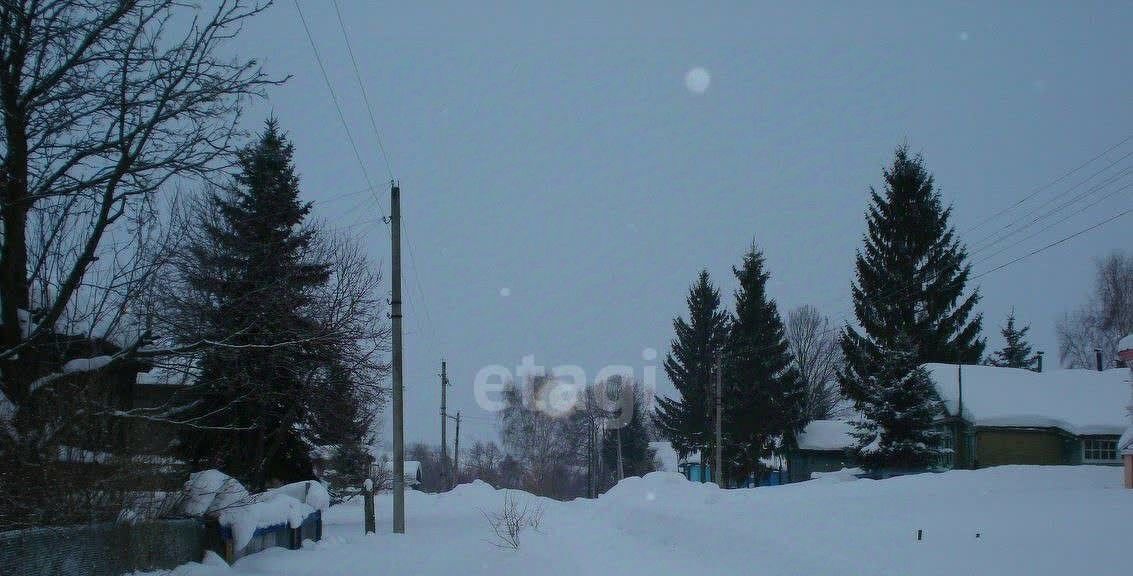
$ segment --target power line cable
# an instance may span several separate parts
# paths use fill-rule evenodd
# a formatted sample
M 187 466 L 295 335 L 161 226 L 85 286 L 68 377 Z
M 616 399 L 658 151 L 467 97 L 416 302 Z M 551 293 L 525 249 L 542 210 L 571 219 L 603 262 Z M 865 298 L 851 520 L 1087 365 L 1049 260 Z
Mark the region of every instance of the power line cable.
M 1024 215 L 1016 218 L 996 232 L 986 235 L 972 244 L 980 245 L 986 240 L 993 239 L 990 243 L 980 246 L 979 251 L 988 248 L 1030 227 L 1076 201 L 1128 174 L 1133 168 L 1127 167 L 1120 171 L 1115 175 L 1109 175 L 1108 179 L 1098 184 L 1077 195 L 1068 202 L 1035 218 L 1022 227 L 1011 231 L 1005 235 L 1001 235 L 1025 220 L 1032 217 L 1051 204 L 1071 193 L 1076 189 L 1117 164 L 1133 155 L 1133 150 L 1120 158 L 1103 167 L 1075 185 L 1051 197 L 1037 207 L 1033 208 Z
M 332 0 L 338 22 L 354 73 L 355 79 L 366 107 L 371 127 L 380 152 L 384 160 L 391 182 L 394 178 L 388 153 L 385 148 L 379 127 L 363 81 L 341 10 L 338 0 Z M 432 323 L 431 316 L 420 277 L 412 242 L 408 233 L 408 227 L 403 219 L 402 224 L 402 234 L 405 239 L 417 291 L 430 333 L 435 338 L 436 333 Z M 412 299 L 407 298 L 411 306 L 413 306 Z
M 1019 200 L 1015 203 L 991 215 L 964 232 L 973 232 L 989 222 L 1021 205 L 1032 198 L 1069 177 L 1090 164 L 1133 139 L 1133 135 L 1129 135 L 1117 143 L 1046 184 L 1039 187 Z
M 338 0 L 333 0 L 333 4 L 339 24 L 352 66 L 356 81 L 358 85 L 369 116 L 370 124 L 375 134 L 378 146 L 384 160 L 388 175 L 390 180 L 394 180 L 390 158 L 385 148 L 381 134 L 376 121 L 375 116 L 362 80 L 356 58 L 352 49 L 352 45 L 344 23 Z
M 327 71 L 322 59 L 315 40 L 301 8 L 298 0 L 292 0 L 320 70 L 325 83 L 337 112 L 340 121 L 363 175 L 369 190 L 375 190 L 359 151 L 355 140 L 351 132 Z M 378 206 L 383 222 L 388 222 L 380 202 Z
M 1010 249 L 1047 231 L 1081 213 L 1097 205 L 1103 201 L 1133 187 L 1133 183 L 1129 183 L 1104 195 L 1068 214 L 1061 219 L 993 253 L 973 262 L 975 264 L 986 261 Z
M 1133 208 L 1130 208 L 1074 233 L 1057 240 L 1001 265 L 978 274 L 971 279 L 975 280 L 982 277 L 1017 263 L 1025 259 L 1049 249 L 1057 246 L 1069 240 L 1098 228 L 1106 224 L 1116 220 L 1133 212 Z

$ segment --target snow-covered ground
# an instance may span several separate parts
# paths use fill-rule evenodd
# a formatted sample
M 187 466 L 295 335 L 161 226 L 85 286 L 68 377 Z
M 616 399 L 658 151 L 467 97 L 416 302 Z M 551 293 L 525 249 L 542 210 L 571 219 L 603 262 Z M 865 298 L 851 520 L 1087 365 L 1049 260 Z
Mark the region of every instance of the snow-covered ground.
M 248 556 L 229 568 L 219 561 L 182 566 L 174 572 L 183 576 L 256 575 L 462 575 L 695 574 L 707 571 L 723 574 L 898 574 L 902 575 L 1011 574 L 1129 574 L 1128 556 L 1133 547 L 1133 490 L 1120 489 L 1121 470 L 1110 467 L 1013 467 L 912 476 L 872 482 L 836 474 L 802 484 L 729 491 L 687 482 L 679 475 L 663 472 L 626 480 L 596 501 L 556 502 L 513 492 L 521 503 L 540 504 L 545 510 L 539 531 L 525 531 L 518 551 L 495 546 L 484 513 L 500 510 L 505 494 L 482 483 L 464 485 L 445 495 L 408 494 L 406 535 L 390 535 L 390 498 L 379 498 L 379 535 L 362 536 L 360 503 L 332 507 L 328 512 L 324 541 L 297 551 L 277 549 Z M 924 540 L 916 541 L 917 530 L 923 530 Z

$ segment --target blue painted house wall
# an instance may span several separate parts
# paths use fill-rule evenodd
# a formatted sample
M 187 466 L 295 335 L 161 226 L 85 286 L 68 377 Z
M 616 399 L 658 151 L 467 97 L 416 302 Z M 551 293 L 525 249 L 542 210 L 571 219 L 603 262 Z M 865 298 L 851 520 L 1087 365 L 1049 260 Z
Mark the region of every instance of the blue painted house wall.
M 749 488 L 759 486 L 772 486 L 784 484 L 788 482 L 786 471 L 773 470 L 757 482 L 754 478 L 749 476 L 741 483 L 729 482 L 729 488 Z M 696 463 L 683 463 L 679 468 L 687 480 L 700 483 L 714 482 L 711 465 Z

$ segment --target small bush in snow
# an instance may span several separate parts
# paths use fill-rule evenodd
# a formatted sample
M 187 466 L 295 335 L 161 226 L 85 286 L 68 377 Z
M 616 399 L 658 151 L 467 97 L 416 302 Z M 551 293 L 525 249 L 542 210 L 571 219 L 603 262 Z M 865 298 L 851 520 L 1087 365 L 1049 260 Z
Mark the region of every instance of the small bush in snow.
M 539 531 L 544 511 L 543 507 L 537 504 L 533 505 L 529 502 L 525 502 L 522 507 L 510 491 L 505 491 L 503 507 L 499 513 L 490 513 L 481 511 L 487 520 L 493 532 L 494 536 L 492 543 L 502 548 L 518 549 L 520 545 L 520 536 L 523 531 L 528 528 Z

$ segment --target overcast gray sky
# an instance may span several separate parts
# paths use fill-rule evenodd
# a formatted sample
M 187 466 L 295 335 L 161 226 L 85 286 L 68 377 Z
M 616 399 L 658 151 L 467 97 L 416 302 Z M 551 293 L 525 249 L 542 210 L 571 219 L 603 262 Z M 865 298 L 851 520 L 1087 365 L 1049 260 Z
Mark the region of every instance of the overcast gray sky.
M 978 261 L 1011 241 L 975 255 L 977 274 L 1132 206 L 1127 172 L 1132 141 L 973 233 L 966 230 L 1133 134 L 1133 4 L 1128 2 L 914 3 L 769 3 L 620 3 L 580 1 L 558 8 L 496 4 L 339 0 L 394 174 L 402 183 L 406 254 L 406 439 L 438 443 L 438 360 L 446 356 L 453 384 L 449 405 L 465 414 L 462 443 L 495 436 L 493 419 L 473 401 L 472 378 L 486 364 L 514 366 L 531 353 L 540 365 L 577 364 L 592 374 L 606 364 L 648 366 L 643 349 L 668 350 L 673 316 L 685 313 L 686 290 L 700 268 L 707 268 L 731 302 L 731 270 L 753 238 L 765 252 L 780 310 L 810 302 L 838 322 L 850 316 L 849 287 L 870 187 L 902 141 L 924 155 L 968 247 L 1109 163 L 1118 178 L 1067 209 L 1096 205 L 991 259 Z M 292 79 L 247 113 L 250 128 L 273 112 L 293 138 L 304 195 L 316 202 L 316 215 L 362 239 L 388 278 L 389 239 L 378 212 L 388 210 L 387 177 L 330 0 L 302 0 L 303 9 L 379 197 L 354 193 L 366 187 L 291 0 L 282 0 L 236 40 L 235 50 Z M 1126 217 L 977 281 L 991 349 L 1000 345 L 997 328 L 1011 307 L 1032 329 L 1033 344 L 1056 357 L 1055 321 L 1089 294 L 1094 257 L 1133 243 L 1133 217 Z

